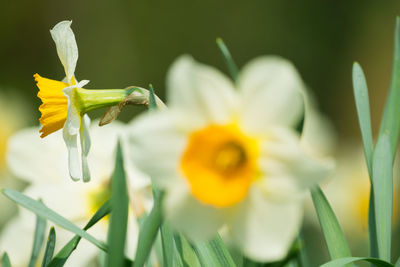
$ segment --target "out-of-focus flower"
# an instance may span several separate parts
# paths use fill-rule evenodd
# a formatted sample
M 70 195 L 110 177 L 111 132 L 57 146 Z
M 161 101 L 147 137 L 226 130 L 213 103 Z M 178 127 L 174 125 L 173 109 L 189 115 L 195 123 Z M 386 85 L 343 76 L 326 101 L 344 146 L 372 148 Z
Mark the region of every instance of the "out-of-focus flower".
M 39 108 L 42 115 L 40 119 L 41 127 L 40 132 L 42 138 L 58 130 L 63 129 L 63 137 L 68 149 L 68 157 L 70 177 L 74 180 L 82 179 L 86 182 L 90 180 L 90 174 L 87 162 L 87 157 L 90 147 L 90 137 L 87 128 L 90 122 L 89 118 L 85 113 L 91 110 L 114 105 L 121 101 L 133 91 L 131 90 L 88 90 L 82 88 L 90 81 L 84 80 L 78 82 L 74 74 L 78 57 L 78 50 L 74 34 L 70 26 L 73 21 L 60 21 L 50 32 L 52 37 L 56 45 L 57 53 L 65 71 L 66 76 L 63 81 L 58 81 L 44 78 L 37 74 L 33 75 L 39 89 L 38 96 L 43 103 Z
M 11 138 L 7 156 L 8 164 L 15 175 L 31 183 L 26 189 L 24 193 L 36 199 L 41 198 L 45 204 L 79 226 L 83 226 L 100 206 L 109 198 L 110 178 L 114 169 L 115 149 L 118 136 L 124 131 L 125 125 L 116 122 L 101 128 L 92 126 L 92 140 L 95 145 L 93 153 L 89 155 L 88 160 L 92 167 L 93 178 L 91 183 L 77 184 L 64 177 L 69 177 L 65 161 L 67 156 L 59 152 L 64 149 L 59 132 L 44 139 L 37 138 L 37 128 L 24 129 Z M 34 215 L 28 211 L 21 209 L 18 216 L 7 225 L 0 237 L 0 250 L 8 252 L 14 266 L 26 266 L 29 260 L 31 241 L 34 231 Z M 125 164 L 125 169 L 132 194 L 134 193 L 137 200 L 149 190 L 150 180 L 131 165 Z M 88 266 L 88 262 L 95 258 L 99 250 L 91 244 L 83 240 L 78 248 L 67 262 L 68 266 Z M 138 231 L 137 224 L 134 220 L 136 212 L 131 212 L 128 223 L 127 246 L 127 256 L 132 257 L 135 251 Z M 108 220 L 104 219 L 88 231 L 99 239 L 106 240 Z M 64 245 L 72 235 L 63 229 L 56 228 L 57 240 L 57 246 Z M 150 202 L 145 199 L 140 199 L 135 205 Z M 46 162 L 46 168 L 43 168 L 42 162 Z M 121 148 L 125 151 L 125 145 Z
M 334 174 L 322 187 L 345 233 L 348 237 L 348 240 L 354 249 L 358 251 L 365 250 L 368 238 L 368 215 L 370 187 L 369 177 L 367 169 L 362 145 L 355 143 L 347 143 L 340 146 L 337 155 L 337 168 Z M 393 227 L 398 224 L 399 214 L 399 183 L 397 169 L 395 167 L 394 191 Z M 310 222 L 317 223 L 316 219 Z M 312 215 L 308 216 L 311 220 Z
M 29 111 L 29 107 L 24 103 L 24 99 L 13 89 L 8 89 L 0 88 L 0 161 L 0 188 L 5 187 L 19 189 L 23 186 L 22 182 L 12 178 L 7 169 L 5 157 L 6 157 L 6 148 L 9 137 L 19 129 L 23 127 L 28 123 Z M 10 217 L 16 208 L 9 200 L 0 194 L 0 228 Z
M 330 162 L 320 162 L 307 154 L 300 143 L 300 138 L 295 130 L 303 115 L 304 106 L 302 81 L 292 64 L 278 57 L 263 57 L 256 59 L 245 66 L 239 77 L 236 89 L 230 80 L 214 68 L 197 63 L 190 56 L 183 56 L 174 63 L 168 75 L 168 110 L 150 112 L 133 121 L 128 132 L 131 158 L 137 166 L 150 175 L 155 185 L 165 190 L 164 209 L 166 218 L 177 230 L 181 231 L 194 241 L 209 239 L 224 225 L 228 227 L 235 245 L 243 251 L 246 256 L 258 261 L 274 261 L 283 258 L 297 235 L 302 219 L 302 198 L 307 189 L 326 175 L 331 166 Z

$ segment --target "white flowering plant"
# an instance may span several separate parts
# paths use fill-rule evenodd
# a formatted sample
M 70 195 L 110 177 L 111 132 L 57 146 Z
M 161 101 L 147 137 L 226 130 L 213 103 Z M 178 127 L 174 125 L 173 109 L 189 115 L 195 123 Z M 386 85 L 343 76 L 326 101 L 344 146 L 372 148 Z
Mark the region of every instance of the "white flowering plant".
M 34 74 L 42 103 L 40 107 L 41 141 L 31 128 L 19 133 L 9 141 L 8 163 L 12 172 L 30 184 L 23 193 L 7 188 L 1 190 L 5 196 L 36 215 L 36 225 L 27 211 L 21 210 L 0 235 L 1 266 L 120 266 L 140 267 L 145 266 L 245 266 L 308 266 L 304 250 L 306 246 L 300 231 L 303 219 L 303 199 L 310 192 L 331 259 L 323 267 L 352 266 L 358 261 L 366 261 L 378 266 L 400 266 L 400 259 L 394 264 L 391 253 L 393 205 L 393 165 L 400 129 L 400 19 L 397 18 L 392 82 L 377 141 L 373 145 L 367 84 L 359 63 L 353 65 L 353 86 L 371 189 L 369 193 L 368 220 L 370 255 L 353 257 L 340 225 L 327 199 L 318 184 L 334 171 L 335 163 L 327 151 L 333 142 L 325 118 L 319 114 L 311 94 L 291 62 L 276 56 L 263 56 L 252 60 L 239 71 L 227 47 L 221 39 L 216 39 L 231 77 L 210 66 L 198 62 L 188 55 L 180 56 L 172 65 L 167 76 L 167 106 L 156 96 L 153 88 L 129 87 L 125 89 L 82 89 L 89 81 L 76 81 L 75 70 L 79 53 L 70 21 L 61 21 L 50 31 L 66 76 L 63 81 L 50 80 Z M 150 109 L 126 125 L 113 121 L 126 105 L 146 105 Z M 87 112 L 102 108 L 108 108 L 99 125 L 111 124 L 105 127 L 91 126 Z M 32 244 L 31 254 L 26 254 L 26 235 Z M 62 137 L 67 147 L 67 154 L 59 148 Z M 95 138 L 91 141 L 89 137 L 90 131 Z M 57 227 L 47 228 L 48 222 Z

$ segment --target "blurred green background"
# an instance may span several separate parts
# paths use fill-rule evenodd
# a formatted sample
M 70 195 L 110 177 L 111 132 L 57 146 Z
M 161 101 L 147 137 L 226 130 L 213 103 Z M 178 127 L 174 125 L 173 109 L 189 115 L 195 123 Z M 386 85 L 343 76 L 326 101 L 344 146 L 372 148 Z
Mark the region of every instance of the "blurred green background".
M 400 15 L 400 2 L 395 0 L 377 1 L 330 1 L 312 0 L 308 1 L 270 0 L 239 1 L 183 0 L 158 1 L 154 0 L 140 1 L 55 1 L 45 0 L 37 1 L 22 0 L 18 1 L 4 1 L 0 13 L 0 31 L 1 35 L 0 50 L 0 92 L 23 108 L 14 110 L 14 115 L 20 114 L 27 125 L 37 125 L 39 116 L 38 108 L 40 101 L 36 96 L 37 90 L 32 75 L 38 73 L 44 77 L 62 80 L 64 76 L 63 68 L 59 62 L 49 31 L 58 21 L 72 19 L 79 50 L 79 57 L 76 73 L 78 79 L 90 79 L 89 88 L 122 88 L 132 85 L 146 87 L 151 82 L 164 100 L 164 82 L 167 69 L 176 57 L 187 52 L 200 61 L 217 67 L 226 73 L 225 65 L 215 43 L 216 37 L 223 37 L 239 67 L 253 58 L 262 55 L 275 54 L 287 58 L 295 64 L 303 79 L 316 95 L 322 112 L 330 117 L 337 131 L 340 143 L 355 139 L 360 140 L 351 82 L 352 63 L 357 60 L 364 69 L 369 84 L 373 130 L 377 131 L 391 76 L 393 46 L 393 35 L 396 15 Z M 319 229 L 308 229 L 310 254 L 317 255 L 312 264 L 320 263 L 328 258 L 324 243 L 318 239 Z M 131 118 L 132 114 L 125 109 L 121 116 L 126 121 Z

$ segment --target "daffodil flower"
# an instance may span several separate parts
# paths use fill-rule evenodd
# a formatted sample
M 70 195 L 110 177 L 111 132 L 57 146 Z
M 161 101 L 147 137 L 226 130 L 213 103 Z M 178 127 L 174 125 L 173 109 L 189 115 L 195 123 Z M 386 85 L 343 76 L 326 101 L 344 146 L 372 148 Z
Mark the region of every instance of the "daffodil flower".
M 183 56 L 173 64 L 167 78 L 169 109 L 146 113 L 132 122 L 128 132 L 131 158 L 140 169 L 150 175 L 155 185 L 165 191 L 163 206 L 166 218 L 175 229 L 184 233 L 194 242 L 211 238 L 222 226 L 226 226 L 234 243 L 247 257 L 259 261 L 273 261 L 281 259 L 286 255 L 298 232 L 302 221 L 302 198 L 309 188 L 326 175 L 332 166 L 313 157 L 301 146 L 299 134 L 295 130 L 303 117 L 304 107 L 304 85 L 292 64 L 278 57 L 263 57 L 256 59 L 245 66 L 239 76 L 236 86 L 224 75 L 214 68 L 198 63 L 188 56 Z
M 37 74 L 33 75 L 39 89 L 38 96 L 43 103 L 39 108 L 41 115 L 40 122 L 42 126 L 40 132 L 42 138 L 58 130 L 63 129 L 63 137 L 68 149 L 68 158 L 70 177 L 74 180 L 82 179 L 85 183 L 90 180 L 90 174 L 86 158 L 89 152 L 90 146 L 90 137 L 87 128 L 90 120 L 86 113 L 92 110 L 117 104 L 130 94 L 132 90 L 121 90 L 117 89 L 101 90 L 88 90 L 82 88 L 90 81 L 84 80 L 78 82 L 74 74 L 78 57 L 78 50 L 74 34 L 70 26 L 73 21 L 64 21 L 57 23 L 50 32 L 53 39 L 56 45 L 57 53 L 65 71 L 66 76 L 63 81 L 58 81 L 44 78 Z
M 41 198 L 45 204 L 78 226 L 83 227 L 100 207 L 110 196 L 110 179 L 114 170 L 115 152 L 118 136 L 122 135 L 126 125 L 117 121 L 101 128 L 94 123 L 90 127 L 93 145 L 93 153 L 89 154 L 88 160 L 92 168 L 93 178 L 91 182 L 83 184 L 72 183 L 66 178 L 69 176 L 67 166 L 64 164 L 67 158 L 66 153 L 62 153 L 65 148 L 59 131 L 45 139 L 37 138 L 38 127 L 24 129 L 12 136 L 8 145 L 7 164 L 14 177 L 18 177 L 29 184 L 23 193 L 35 199 Z M 34 220 L 35 215 L 29 211 L 19 207 L 19 213 L 7 223 L 0 235 L 0 251 L 7 251 L 14 266 L 28 266 L 35 228 Z M 131 203 L 129 211 L 126 250 L 127 257 L 132 258 L 135 254 L 136 245 L 138 236 L 138 225 L 135 219 L 144 210 L 149 211 L 152 204 L 152 197 L 147 193 L 151 191 L 150 178 L 137 170 L 134 165 L 125 162 L 124 166 L 130 191 L 129 196 L 136 201 Z M 98 248 L 82 239 L 78 248 L 69 258 L 66 266 L 82 267 L 94 266 L 88 263 L 95 261 L 99 254 Z M 88 231 L 97 238 L 104 241 L 107 239 L 108 225 L 109 220 L 107 216 Z M 61 228 L 56 226 L 56 250 L 58 250 L 72 238 L 73 234 Z M 122 151 L 127 151 L 126 144 L 122 142 Z M 49 164 L 45 169 L 42 165 L 43 161 Z

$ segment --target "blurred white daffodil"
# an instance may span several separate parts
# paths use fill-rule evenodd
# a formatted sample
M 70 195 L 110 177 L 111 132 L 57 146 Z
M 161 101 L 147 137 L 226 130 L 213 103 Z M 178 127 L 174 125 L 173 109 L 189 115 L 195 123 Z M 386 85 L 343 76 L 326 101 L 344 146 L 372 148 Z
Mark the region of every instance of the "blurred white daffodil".
M 95 212 L 110 197 L 110 179 L 114 168 L 116 139 L 124 131 L 125 125 L 116 121 L 111 124 L 103 127 L 94 126 L 90 129 L 92 133 L 93 153 L 89 155 L 88 160 L 91 165 L 93 177 L 91 183 L 77 184 L 64 177 L 69 177 L 65 161 L 67 156 L 60 152 L 63 148 L 61 133 L 57 133 L 45 139 L 37 138 L 37 128 L 24 129 L 10 139 L 7 156 L 7 160 L 11 170 L 18 177 L 27 181 L 31 184 L 25 189 L 24 193 L 35 199 L 41 198 L 46 205 L 82 228 Z M 21 208 L 18 216 L 9 222 L 0 236 L 0 251 L 7 251 L 14 266 L 27 266 L 30 254 L 34 229 L 34 214 Z M 135 196 L 136 202 L 131 205 L 128 225 L 126 253 L 127 257 L 132 257 L 135 253 L 138 231 L 136 219 L 136 210 L 150 209 L 139 205 L 151 205 L 151 199 L 143 198 L 151 188 L 149 178 L 125 161 L 125 169 L 130 190 L 129 194 Z M 96 258 L 100 250 L 83 239 L 77 250 L 73 253 L 66 266 L 88 266 L 89 262 Z M 105 241 L 107 237 L 108 218 L 105 218 L 88 231 L 98 238 Z M 66 244 L 73 235 L 65 230 L 56 227 L 57 241 L 56 251 Z M 47 162 L 46 169 L 41 166 L 41 162 Z M 127 149 L 122 141 L 122 151 Z
M 74 74 L 78 57 L 78 50 L 74 34 L 70 26 L 73 21 L 60 21 L 50 32 L 52 37 L 56 45 L 57 53 L 65 71 L 66 76 L 64 80 L 60 81 L 44 78 L 37 74 L 33 75 L 39 89 L 38 96 L 43 103 L 39 108 L 41 115 L 40 121 L 42 128 L 40 129 L 41 137 L 45 137 L 54 132 L 63 129 L 63 137 L 68 149 L 68 157 L 70 177 L 74 180 L 82 180 L 86 182 L 90 180 L 90 174 L 87 162 L 87 157 L 90 147 L 90 137 L 87 128 L 90 122 L 89 118 L 85 113 L 91 110 L 114 105 L 118 103 L 128 96 L 132 90 L 115 89 L 103 90 L 89 90 L 81 88 L 90 81 L 84 80 L 78 82 Z
M 133 121 L 128 130 L 131 160 L 143 171 L 149 174 L 155 185 L 165 191 L 164 210 L 166 218 L 176 230 L 181 231 L 194 241 L 209 239 L 224 225 L 229 229 L 234 243 L 247 257 L 259 261 L 273 261 L 281 259 L 286 255 L 299 230 L 302 219 L 302 198 L 307 189 L 326 175 L 332 164 L 315 160 L 302 148 L 299 135 L 295 129 L 301 121 L 304 110 L 303 92 L 304 86 L 297 72 L 291 63 L 278 57 L 259 57 L 245 66 L 239 76 L 236 88 L 229 79 L 214 68 L 198 63 L 188 56 L 182 56 L 173 65 L 167 78 L 169 109 L 150 112 Z
M 362 145 L 352 142 L 347 142 L 339 147 L 337 154 L 337 161 L 336 170 L 330 179 L 325 182 L 322 187 L 345 233 L 348 237 L 349 242 L 351 246 L 357 254 L 368 253 L 368 217 L 370 190 L 370 182 Z M 394 167 L 393 223 L 393 227 L 397 227 L 399 219 L 399 177 L 398 168 Z M 307 216 L 309 223 L 318 224 L 316 217 L 311 215 Z M 399 162 L 394 162 L 397 167 Z

